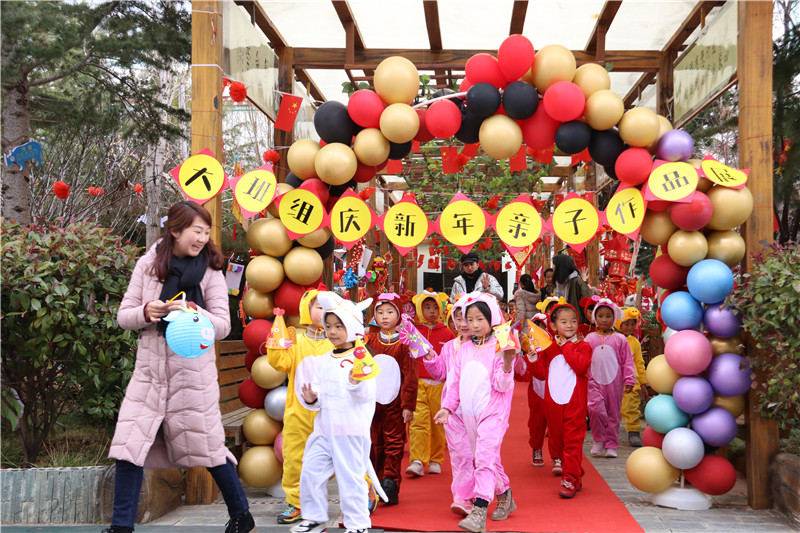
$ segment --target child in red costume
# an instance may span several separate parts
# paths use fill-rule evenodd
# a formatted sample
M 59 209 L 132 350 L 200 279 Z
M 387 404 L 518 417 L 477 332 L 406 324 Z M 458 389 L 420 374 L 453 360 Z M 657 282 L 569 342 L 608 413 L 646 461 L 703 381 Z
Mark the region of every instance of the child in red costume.
M 365 343 L 373 353 L 389 355 L 396 360 L 401 371 L 401 388 L 397 398 L 387 405 L 377 404 L 371 427 L 371 436 L 372 444 L 371 457 L 377 474 L 388 499 L 387 505 L 397 504 L 401 479 L 401 464 L 404 452 L 406 424 L 413 419 L 417 398 L 418 375 L 417 364 L 409 355 L 408 346 L 401 343 L 397 331 L 403 306 L 407 301 L 406 297 L 391 293 L 383 293 L 376 298 L 373 310 L 373 319 L 380 330 L 378 333 L 370 333 L 365 336 Z
M 528 352 L 529 370 L 533 377 L 546 381 L 545 396 L 547 423 L 549 430 L 549 437 L 560 451 L 563 473 L 559 495 L 565 498 L 572 498 L 580 488 L 583 471 L 581 464 L 583 443 L 586 432 L 588 370 L 591 363 L 591 347 L 580 337 L 578 313 L 569 303 L 555 306 L 550 315 L 550 328 L 555 334 L 554 342 L 540 354 Z

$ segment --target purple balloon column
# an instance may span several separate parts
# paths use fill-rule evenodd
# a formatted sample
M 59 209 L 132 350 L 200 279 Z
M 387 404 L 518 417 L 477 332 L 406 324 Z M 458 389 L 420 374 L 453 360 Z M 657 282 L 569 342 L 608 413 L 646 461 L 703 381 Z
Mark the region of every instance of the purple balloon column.
M 752 372 L 746 361 L 739 355 L 732 353 L 724 353 L 712 359 L 708 369 L 708 379 L 715 392 L 723 396 L 737 396 L 746 393 L 750 388 L 752 381 Z
M 733 308 L 716 304 L 708 306 L 704 312 L 703 323 L 707 330 L 713 335 L 723 338 L 731 337 L 739 333 L 742 327 L 741 321 L 733 309 Z
M 665 132 L 660 139 L 657 148 L 657 155 L 659 159 L 673 162 L 680 161 L 685 161 L 691 158 L 694 148 L 694 142 L 690 134 L 682 130 L 673 130 Z
M 677 380 L 673 389 L 673 397 L 677 406 L 683 411 L 690 414 L 699 414 L 705 411 L 711 407 L 714 396 L 714 390 L 709 382 L 705 378 L 694 376 L 684 376 Z

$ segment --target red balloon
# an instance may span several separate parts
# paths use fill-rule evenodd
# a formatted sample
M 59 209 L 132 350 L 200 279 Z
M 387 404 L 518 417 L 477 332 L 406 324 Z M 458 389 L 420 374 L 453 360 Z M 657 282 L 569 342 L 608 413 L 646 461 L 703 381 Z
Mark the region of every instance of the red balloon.
M 521 122 L 520 124 L 522 131 L 524 143 L 531 149 L 536 150 L 542 150 L 552 148 L 554 144 L 554 135 L 560 123 L 548 115 L 544 110 L 543 105 L 539 107 L 533 116 Z
M 563 122 L 565 122 L 577 119 L 583 113 L 585 106 L 585 97 L 580 87 L 573 83 L 565 81 L 558 81 L 549 87 L 545 92 L 543 99 L 543 106 L 547 113 L 554 119 Z
M 244 360 L 245 366 L 249 373 L 256 358 L 260 357 L 262 354 L 257 350 L 248 349 L 245 355 Z
M 444 139 L 451 137 L 456 134 L 461 125 L 461 114 L 457 105 L 448 99 L 433 102 L 428 108 L 426 115 L 426 124 L 428 131 L 436 137 Z
M 264 401 L 268 392 L 267 390 L 260 387 L 255 383 L 252 377 L 250 377 L 243 381 L 239 386 L 238 392 L 240 401 L 246 406 L 255 409 L 264 407 Z
M 276 290 L 274 294 L 274 305 L 285 310 L 285 315 L 299 315 L 299 301 L 306 289 L 302 286 L 296 284 L 286 278 Z
M 474 54 L 466 63 L 465 67 L 466 77 L 474 84 L 484 82 L 490 83 L 496 87 L 501 88 L 505 87 L 508 82 L 496 58 L 486 53 Z
M 690 268 L 681 266 L 674 262 L 668 255 L 664 254 L 653 260 L 649 268 L 649 273 L 650 277 L 657 286 L 664 289 L 673 290 L 680 288 L 685 284 Z
M 699 191 L 696 191 L 690 203 L 675 203 L 670 210 L 670 216 L 673 222 L 681 229 L 687 231 L 696 231 L 702 229 L 710 220 L 713 214 L 713 207 L 710 200 L 707 195 Z
M 340 196 L 330 196 L 326 205 L 326 209 L 329 213 L 333 208 L 336 203 L 340 198 Z
M 647 209 L 653 211 L 663 211 L 667 209 L 675 203 L 663 200 L 652 200 L 647 203 Z
M 245 327 L 242 334 L 242 339 L 248 349 L 258 352 L 260 354 L 266 354 L 266 340 L 273 323 L 265 319 L 255 319 L 248 323 Z
M 383 161 L 383 162 L 376 166 L 376 172 L 378 172 L 384 169 L 388 164 L 388 157 L 387 159 Z
M 459 86 L 459 92 L 466 92 L 473 84 L 467 77 L 463 78 Z
M 728 460 L 721 456 L 715 455 L 706 455 L 696 467 L 684 471 L 686 480 L 699 490 L 704 493 L 711 495 L 721 495 L 727 493 L 734 487 L 736 480 L 736 473 L 734 467 Z
M 615 172 L 618 179 L 622 182 L 634 186 L 642 184 L 648 179 L 652 169 L 653 163 L 652 157 L 646 148 L 632 147 L 625 150 L 620 154 L 615 163 Z
M 644 446 L 655 447 L 661 449 L 663 440 L 666 435 L 655 431 L 651 426 L 647 426 L 644 431 L 642 435 L 642 439 Z
M 417 109 L 416 111 L 419 117 L 420 121 L 420 125 L 417 133 L 414 138 L 416 140 L 420 143 L 425 143 L 431 141 L 434 137 L 430 132 L 427 127 L 426 123 L 427 117 L 427 109 Z
M 368 165 L 363 164 L 362 162 L 358 161 L 356 172 L 353 178 L 356 182 L 361 183 L 367 183 L 375 176 L 376 172 L 376 167 Z
M 505 76 L 507 81 L 516 81 L 530 69 L 534 61 L 535 53 L 533 44 L 523 35 L 516 34 L 508 36 L 499 47 L 497 60 L 502 71 Z
M 349 116 L 357 124 L 365 128 L 380 128 L 380 116 L 386 106 L 380 97 L 374 91 L 367 89 L 362 89 L 354 92 L 349 98 L 347 107 Z
M 328 189 L 329 185 L 324 183 L 320 178 L 310 178 L 303 181 L 303 182 L 298 188 L 306 190 L 319 197 L 323 204 L 327 201 L 329 194 Z

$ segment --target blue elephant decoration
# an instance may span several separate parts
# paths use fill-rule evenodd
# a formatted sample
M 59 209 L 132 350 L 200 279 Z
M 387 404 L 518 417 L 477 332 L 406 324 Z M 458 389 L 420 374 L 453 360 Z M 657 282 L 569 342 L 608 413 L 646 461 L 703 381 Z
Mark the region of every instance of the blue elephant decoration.
M 213 325 L 207 317 L 195 310 L 183 308 L 169 313 L 163 320 L 170 322 L 166 330 L 166 342 L 170 349 L 178 355 L 190 359 L 196 358 L 202 355 L 213 345 L 215 337 L 215 330 Z

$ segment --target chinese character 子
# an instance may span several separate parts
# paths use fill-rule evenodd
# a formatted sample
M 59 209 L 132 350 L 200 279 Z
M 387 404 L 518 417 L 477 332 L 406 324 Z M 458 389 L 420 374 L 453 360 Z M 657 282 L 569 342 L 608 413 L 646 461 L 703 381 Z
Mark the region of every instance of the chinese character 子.
M 249 189 L 245 194 L 252 197 L 256 202 L 263 203 L 265 197 L 271 189 L 272 184 L 268 182 L 262 180 L 256 177 L 252 183 Z
M 292 203 L 289 210 L 293 215 L 296 220 L 304 224 L 308 224 L 308 221 L 313 211 L 314 206 L 303 200 L 299 199 L 295 199 Z
M 629 209 L 631 218 L 634 219 L 636 218 L 636 213 L 634 204 L 632 200 L 628 200 L 619 203 L 616 208 L 614 212 L 621 220 L 622 224 L 626 224 L 625 217 L 625 209 L 626 205 Z
M 462 235 L 466 236 L 468 232 L 468 229 L 474 227 L 474 225 L 469 223 L 470 222 L 469 217 L 472 215 L 468 214 L 460 214 L 456 213 L 453 217 L 455 220 L 454 229 L 462 229 Z
M 341 232 L 345 233 L 349 231 L 352 226 L 355 230 L 360 231 L 361 229 L 356 219 L 357 217 L 357 211 L 351 208 L 347 208 L 349 209 L 340 212 L 340 224 Z
M 575 213 L 575 215 L 570 221 L 566 221 L 567 224 L 572 223 L 573 225 L 574 235 L 578 235 L 579 231 L 578 222 L 580 221 L 587 220 L 587 218 L 579 218 L 583 210 L 584 209 L 577 209 L 570 211 L 566 211 L 567 214 L 571 213 Z
M 689 185 L 689 181 L 687 177 L 680 174 L 676 171 L 672 172 L 664 175 L 663 176 L 665 183 L 661 184 L 665 192 L 669 192 L 673 191 L 678 188 Z
M 528 226 L 529 226 L 527 217 L 520 213 L 515 213 L 511 229 L 509 229 L 509 233 L 513 235 L 513 239 L 517 239 L 521 237 L 527 237 Z
M 415 233 L 415 222 L 411 220 L 414 215 L 405 215 L 401 213 L 395 214 L 395 232 L 399 238 L 403 236 L 408 237 L 413 237 Z

